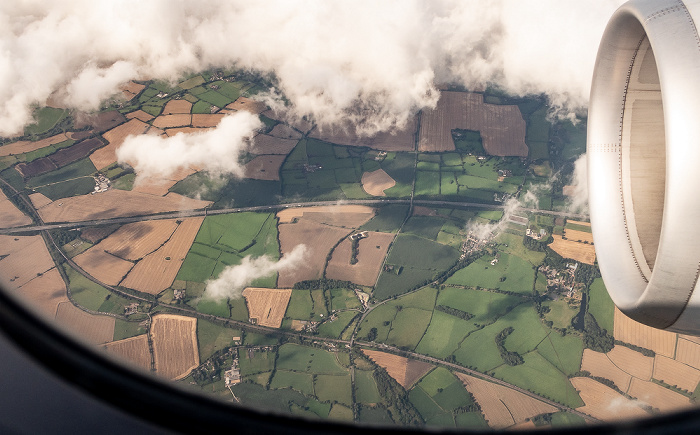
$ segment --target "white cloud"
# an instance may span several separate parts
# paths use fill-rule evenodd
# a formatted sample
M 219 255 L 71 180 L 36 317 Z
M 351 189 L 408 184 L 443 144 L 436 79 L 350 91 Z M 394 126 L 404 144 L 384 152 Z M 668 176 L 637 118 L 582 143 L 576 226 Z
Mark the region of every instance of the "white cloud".
M 305 258 L 307 250 L 306 246 L 302 244 L 296 246 L 290 253 L 286 254 L 277 262 L 269 256 L 255 257 L 248 256 L 242 259 L 241 264 L 226 267 L 219 275 L 216 279 L 207 281 L 203 298 L 219 301 L 228 298 L 240 298 L 243 289 L 253 281 L 258 278 L 269 276 L 276 272 L 292 269 L 296 268 Z
M 574 162 L 574 170 L 572 175 L 571 184 L 573 187 L 573 195 L 567 199 L 567 210 L 573 213 L 577 213 L 588 214 L 588 199 L 587 176 L 587 158 L 585 152 Z

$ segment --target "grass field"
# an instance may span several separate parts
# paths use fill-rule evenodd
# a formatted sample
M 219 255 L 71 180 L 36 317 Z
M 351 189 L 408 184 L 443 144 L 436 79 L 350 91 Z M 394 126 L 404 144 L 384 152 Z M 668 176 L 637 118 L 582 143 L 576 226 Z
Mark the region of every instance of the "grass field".
M 360 227 L 360 230 L 384 232 L 396 232 L 403 222 L 408 212 L 408 206 L 402 205 L 387 205 L 377 208 L 377 214 L 369 221 Z
M 338 375 L 347 373 L 347 370 L 340 366 L 332 353 L 321 349 L 293 344 L 285 344 L 278 349 L 277 369 L 302 372 L 308 372 L 316 374 L 327 374 Z
M 492 292 L 469 289 L 454 288 L 446 287 L 439 292 L 436 304 L 452 307 L 469 313 L 474 316 L 470 321 L 474 323 L 483 324 L 491 323 L 503 315 L 516 305 L 523 303 L 523 299 L 519 297 Z
M 33 117 L 35 122 L 29 125 L 25 129 L 25 134 L 32 135 L 39 135 L 47 132 L 67 116 L 69 115 L 69 111 L 65 109 L 46 107 L 42 107 L 34 111 Z
M 579 337 L 571 335 L 563 336 L 556 332 L 552 331 L 548 335 L 537 347 L 537 352 L 566 375 L 570 375 L 580 370 L 583 351 L 583 342 Z
M 466 267 L 455 272 L 445 283 L 448 284 L 488 288 L 524 294 L 531 294 L 535 276 L 535 272 L 530 264 L 516 256 L 503 253 L 499 255 L 498 264 L 492 265 L 489 263 L 494 259 L 489 256 L 483 256 Z
M 34 188 L 79 177 L 89 176 L 96 172 L 95 166 L 92 163 L 89 158 L 85 158 L 48 173 L 31 178 L 27 183 L 27 187 Z
M 429 326 L 415 350 L 416 352 L 433 356 L 439 358 L 445 358 L 453 353 L 467 334 L 476 329 L 476 327 L 473 322 L 463 320 L 451 315 L 435 310 L 432 315 Z
M 200 361 L 206 361 L 214 352 L 225 348 L 233 344 L 232 337 L 241 335 L 240 331 L 218 325 L 202 319 L 199 319 L 197 323 L 197 336 Z
M 609 295 L 601 278 L 596 278 L 590 287 L 589 294 L 589 301 L 588 310 L 595 318 L 600 327 L 605 329 L 611 334 L 614 330 L 614 304 Z
M 348 373 L 343 375 L 329 375 L 319 374 L 316 378 L 314 385 L 315 392 L 317 397 L 320 401 L 325 401 L 329 402 L 336 401 L 348 405 L 352 405 L 352 392 L 350 375 Z
M 545 314 L 545 318 L 549 321 L 552 321 L 554 327 L 563 328 L 568 328 L 571 324 L 572 318 L 578 314 L 579 309 L 570 307 L 565 300 L 560 299 L 556 301 L 547 301 L 542 304 L 550 308 L 549 312 Z
M 377 385 L 374 379 L 373 372 L 370 371 L 355 369 L 355 386 L 356 390 L 355 393 L 357 402 L 365 404 L 373 404 L 381 402 L 381 397 L 379 393 Z
M 319 335 L 334 338 L 339 338 L 344 329 L 347 327 L 358 314 L 358 312 L 354 311 L 345 311 L 337 314 L 337 318 L 331 322 L 327 321 L 320 325 L 318 329 Z
M 277 370 L 271 382 L 270 387 L 275 389 L 284 388 L 291 388 L 305 395 L 313 395 L 314 389 L 312 375 L 309 373 L 304 373 L 292 371 L 281 370 Z
M 437 289 L 428 287 L 418 291 L 402 296 L 381 305 L 372 310 L 365 318 L 358 332 L 358 337 L 365 338 L 372 328 L 377 328 L 377 342 L 384 342 L 389 341 L 413 348 L 417 345 L 430 320 L 430 315 L 434 306 Z M 415 325 L 411 325 L 411 314 L 419 317 L 414 321 Z M 400 330 L 403 326 L 406 330 Z
M 438 235 L 446 221 L 446 219 L 440 217 L 422 216 L 411 216 L 403 227 L 402 232 L 426 238 L 435 241 Z

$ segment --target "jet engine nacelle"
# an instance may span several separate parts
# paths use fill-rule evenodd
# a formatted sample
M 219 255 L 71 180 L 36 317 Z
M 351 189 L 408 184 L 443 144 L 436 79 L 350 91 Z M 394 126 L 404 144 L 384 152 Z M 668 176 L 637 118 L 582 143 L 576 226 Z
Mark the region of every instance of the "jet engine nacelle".
M 700 334 L 700 292 L 697 288 L 700 274 L 700 39 L 696 23 L 700 24 L 700 0 L 632 0 L 618 9 L 609 22 L 600 45 L 592 85 L 588 119 L 588 171 L 589 203 L 593 235 L 601 273 L 613 301 L 627 316 L 651 326 L 681 333 Z

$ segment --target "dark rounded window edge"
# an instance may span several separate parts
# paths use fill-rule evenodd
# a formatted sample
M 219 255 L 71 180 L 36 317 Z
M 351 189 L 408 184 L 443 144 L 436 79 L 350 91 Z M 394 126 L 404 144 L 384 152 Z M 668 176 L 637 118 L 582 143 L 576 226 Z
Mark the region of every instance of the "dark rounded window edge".
M 493 431 L 480 432 L 433 428 L 416 428 L 396 426 L 371 426 L 360 424 L 334 423 L 322 420 L 311 420 L 258 411 L 252 408 L 233 405 L 170 385 L 151 376 L 125 367 L 62 333 L 25 307 L 0 288 L 0 331 L 17 346 L 47 370 L 99 400 L 144 421 L 174 432 L 189 433 L 203 433 L 226 430 L 241 434 L 283 433 L 288 434 L 355 434 L 359 432 L 388 434 L 428 432 L 433 433 L 493 433 Z M 604 434 L 625 432 L 651 434 L 698 431 L 700 427 L 700 409 L 611 424 L 552 429 L 545 432 L 571 434 L 595 432 Z M 543 433 L 540 429 L 524 433 Z

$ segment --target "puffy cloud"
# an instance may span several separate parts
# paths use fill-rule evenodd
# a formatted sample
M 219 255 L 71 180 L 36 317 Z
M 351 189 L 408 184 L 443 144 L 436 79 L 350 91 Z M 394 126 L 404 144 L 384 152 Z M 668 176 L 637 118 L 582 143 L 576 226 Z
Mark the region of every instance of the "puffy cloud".
M 13 135 L 31 120 L 31 105 L 42 104 L 57 89 L 72 106 L 97 108 L 97 101 L 117 89 L 118 82 L 133 78 L 155 78 L 174 80 L 184 73 L 212 67 L 234 67 L 275 74 L 277 91 L 283 94 L 296 114 L 313 116 L 321 125 L 349 119 L 364 133 L 400 126 L 418 109 L 434 105 L 438 96 L 437 85 L 446 82 L 478 87 L 490 81 L 515 94 L 546 93 L 555 104 L 571 109 L 586 105 L 596 50 L 605 24 L 621 0 L 582 2 L 554 0 L 397 0 L 383 1 L 361 0 L 350 2 L 327 0 L 294 1 L 272 0 L 266 2 L 201 0 L 196 2 L 163 0 L 139 1 L 135 0 L 73 1 L 10 0 L 0 3 L 0 135 Z
M 219 275 L 216 279 L 207 281 L 203 298 L 215 300 L 222 300 L 228 298 L 240 298 L 243 289 L 253 281 L 258 278 L 269 276 L 274 273 L 285 270 L 296 268 L 304 260 L 307 250 L 306 246 L 302 244 L 296 246 L 292 251 L 284 255 L 278 262 L 267 256 L 263 256 L 255 258 L 248 256 L 242 259 L 241 263 L 237 265 L 227 266 Z
M 578 213 L 587 214 L 588 212 L 587 164 L 587 159 L 586 154 L 582 154 L 574 163 L 574 170 L 572 175 L 571 184 L 573 188 L 572 196 L 567 199 L 567 210 L 573 213 Z

